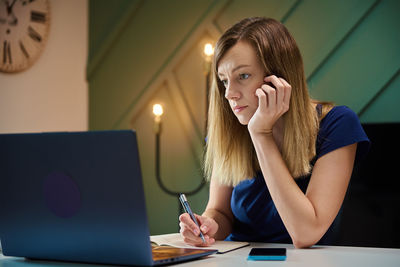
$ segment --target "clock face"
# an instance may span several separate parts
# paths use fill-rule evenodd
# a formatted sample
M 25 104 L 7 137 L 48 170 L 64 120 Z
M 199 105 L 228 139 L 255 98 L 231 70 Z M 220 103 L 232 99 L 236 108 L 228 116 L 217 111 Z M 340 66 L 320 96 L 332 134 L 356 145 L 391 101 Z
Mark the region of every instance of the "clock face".
M 30 67 L 37 59 L 40 55 L 46 43 L 50 22 L 50 10 L 48 0 L 0 0 L 0 71 L 5 72 L 17 72 L 22 71 Z

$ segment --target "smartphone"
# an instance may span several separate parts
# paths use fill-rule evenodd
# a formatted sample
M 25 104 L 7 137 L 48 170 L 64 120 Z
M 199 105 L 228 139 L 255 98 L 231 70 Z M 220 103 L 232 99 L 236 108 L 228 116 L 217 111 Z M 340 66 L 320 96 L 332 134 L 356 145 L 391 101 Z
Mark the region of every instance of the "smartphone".
M 282 261 L 286 260 L 286 248 L 252 248 L 248 256 L 247 260 L 258 261 L 272 260 L 273 261 Z

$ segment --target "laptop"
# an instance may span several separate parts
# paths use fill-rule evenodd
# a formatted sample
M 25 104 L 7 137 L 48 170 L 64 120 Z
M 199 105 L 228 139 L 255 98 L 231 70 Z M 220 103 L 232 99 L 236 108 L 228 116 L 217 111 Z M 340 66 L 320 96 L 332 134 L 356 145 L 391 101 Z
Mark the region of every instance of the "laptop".
M 17 256 L 31 259 L 52 260 L 92 263 L 127 265 L 144 265 L 148 266 L 172 263 L 200 258 L 217 252 L 216 250 L 175 248 L 171 247 L 151 247 L 136 135 L 135 131 L 104 131 L 80 132 L 12 134 L 0 134 L 0 239 L 4 256 Z

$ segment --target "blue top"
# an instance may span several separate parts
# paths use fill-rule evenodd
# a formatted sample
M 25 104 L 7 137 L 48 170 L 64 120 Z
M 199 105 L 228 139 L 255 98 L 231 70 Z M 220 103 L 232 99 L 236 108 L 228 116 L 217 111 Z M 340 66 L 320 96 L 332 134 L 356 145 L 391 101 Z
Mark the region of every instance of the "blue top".
M 231 207 L 234 217 L 233 231 L 225 240 L 240 241 L 289 243 L 293 243 L 283 223 L 273 202 L 263 176 L 261 172 L 258 172 L 256 177 L 241 182 L 233 188 L 231 200 Z M 312 164 L 320 157 L 334 150 L 351 144 L 358 143 L 355 162 L 356 165 L 368 151 L 370 142 L 363 129 L 356 114 L 352 110 L 345 106 L 336 106 L 329 111 L 320 123 L 320 129 L 317 137 L 316 150 L 316 157 L 313 159 Z M 311 176 L 309 175 L 295 180 L 300 189 L 305 193 Z M 325 235 L 318 244 L 329 244 L 329 240 L 332 230 L 332 225 Z

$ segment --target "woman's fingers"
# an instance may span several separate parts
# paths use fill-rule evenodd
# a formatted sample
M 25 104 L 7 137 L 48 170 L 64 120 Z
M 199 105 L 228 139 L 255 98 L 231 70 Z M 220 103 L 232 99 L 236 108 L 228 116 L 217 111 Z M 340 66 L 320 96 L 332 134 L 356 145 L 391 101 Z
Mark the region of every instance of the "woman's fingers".
M 184 242 L 190 244 L 190 245 L 201 246 L 208 246 L 214 243 L 215 241 L 215 239 L 214 238 L 210 238 L 208 235 L 204 235 L 205 240 L 205 244 L 203 241 L 199 236 L 196 236 L 190 231 L 191 230 L 184 227 L 182 228 L 181 228 L 180 232 Z
M 274 110 L 275 110 L 276 106 L 276 93 L 277 93 L 275 89 L 268 85 L 265 84 L 261 87 L 263 90 L 267 95 L 267 105 L 269 109 Z
M 272 83 L 276 89 L 275 97 L 277 110 L 278 112 L 282 112 L 284 113 L 288 110 L 289 106 L 291 91 L 291 87 L 290 85 L 285 79 L 276 77 L 275 75 L 273 75 L 265 77 L 264 81 Z
M 291 93 L 291 86 L 287 81 L 282 78 L 280 78 L 281 82 L 285 85 L 284 96 L 283 102 L 284 104 L 284 110 L 285 112 L 289 109 Z
M 185 213 L 180 215 L 179 219 L 180 223 L 179 222 L 180 228 L 180 232 L 184 242 L 190 244 L 190 245 L 201 246 L 208 246 L 214 243 L 215 242 L 214 238 L 210 238 L 208 235 L 204 234 L 204 237 L 206 242 L 204 243 L 200 236 L 200 231 L 199 227 L 195 224 L 188 213 Z M 200 224 L 200 226 L 203 226 L 201 222 L 207 221 L 200 216 L 195 214 L 196 217 Z M 207 227 L 207 224 L 203 225 Z
M 256 95 L 258 98 L 259 103 L 258 107 L 261 112 L 265 112 L 267 108 L 267 96 L 263 89 L 259 88 L 256 91 Z
M 180 215 L 179 220 L 179 221 L 188 226 L 187 227 L 196 235 L 198 235 L 200 234 L 200 230 L 198 226 L 193 221 L 188 213 L 184 213 Z
M 192 231 L 189 229 L 185 227 L 181 227 L 180 232 L 184 242 L 189 244 L 199 246 L 199 245 L 203 245 L 203 243 L 202 239 L 198 236 L 194 235 Z

